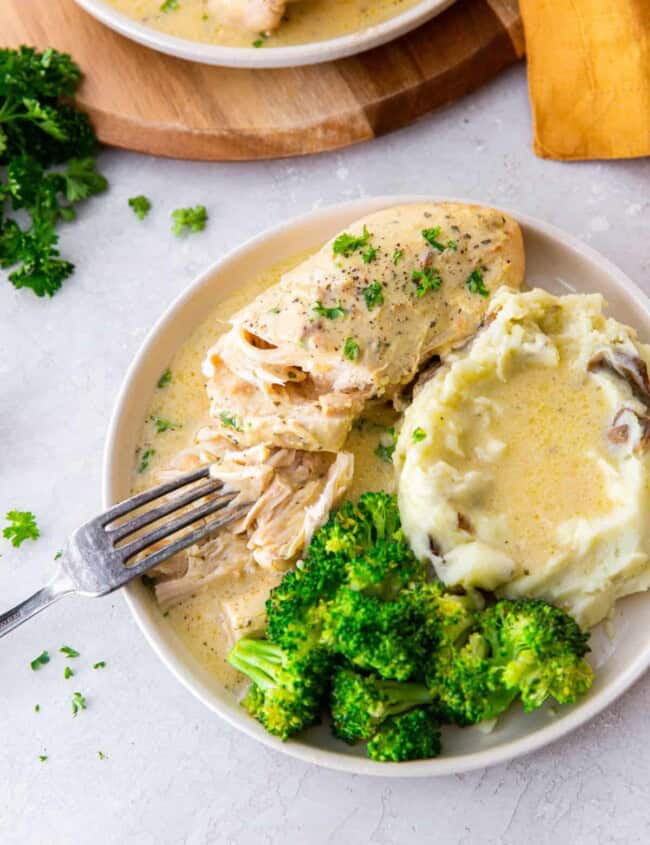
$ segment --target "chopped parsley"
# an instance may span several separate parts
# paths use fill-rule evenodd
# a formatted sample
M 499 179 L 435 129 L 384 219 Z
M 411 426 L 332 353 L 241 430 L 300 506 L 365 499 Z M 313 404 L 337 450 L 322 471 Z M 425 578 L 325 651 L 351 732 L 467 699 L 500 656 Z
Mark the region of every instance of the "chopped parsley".
M 99 760 L 103 760 L 108 759 L 108 756 L 101 751 L 99 751 L 97 752 Z
M 74 673 L 72 669 L 68 666 L 66 666 L 64 670 L 64 679 L 68 679 L 74 676 Z
M 392 463 L 393 454 L 395 449 L 397 438 L 393 427 L 388 427 L 382 437 L 378 445 L 375 450 L 375 455 L 387 463 Z
M 174 11 L 178 9 L 180 5 L 179 0 L 164 0 L 160 6 L 160 11 L 167 13 Z
M 22 511 L 12 510 L 7 513 L 5 518 L 10 524 L 5 527 L 2 532 L 3 536 L 11 542 L 14 547 L 18 547 L 27 539 L 36 540 L 40 535 L 36 522 L 34 514 L 26 511 Z
M 193 207 L 180 208 L 173 211 L 171 216 L 173 221 L 172 231 L 177 237 L 188 232 L 198 232 L 204 230 L 207 222 L 208 216 L 205 206 L 201 205 Z
M 378 281 L 374 281 L 362 290 L 366 305 L 369 311 L 371 311 L 376 307 L 384 303 L 384 298 L 381 285 Z
M 448 240 L 446 245 L 447 249 L 449 249 L 453 251 L 457 251 L 458 249 L 458 245 L 457 241 L 452 240 Z
M 38 704 L 37 703 L 34 707 L 34 711 L 35 713 L 39 713 L 40 711 L 40 705 Z
M 42 762 L 44 762 L 48 760 L 48 756 L 46 755 L 39 755 L 39 760 Z
M 79 711 L 87 709 L 87 703 L 85 697 L 79 692 L 74 692 L 71 703 L 72 709 L 73 717 L 76 717 Z
M 369 245 L 366 250 L 362 251 L 362 259 L 365 264 L 369 263 L 376 259 L 377 253 L 377 248 L 371 245 Z
M 166 387 L 171 383 L 172 379 L 172 373 L 170 367 L 162 373 L 157 383 L 157 388 L 162 389 Z
M 355 339 L 349 336 L 345 341 L 343 349 L 343 353 L 346 358 L 353 361 L 357 359 L 360 353 L 360 349 L 359 345 Z
M 33 671 L 37 671 L 42 666 L 50 662 L 50 657 L 48 651 L 44 650 L 40 655 L 35 658 L 30 662 L 30 666 Z
M 489 295 L 489 291 L 485 286 L 481 270 L 475 268 L 469 275 L 466 280 L 466 286 L 470 292 L 486 297 Z
M 128 204 L 132 209 L 137 217 L 142 220 L 146 217 L 151 208 L 151 202 L 145 195 L 139 195 L 128 199 Z
M 141 455 L 137 470 L 137 472 L 141 474 L 145 472 L 149 467 L 152 458 L 155 454 L 155 449 L 147 448 Z
M 345 316 L 347 313 L 340 301 L 336 307 L 330 308 L 325 307 L 319 299 L 312 306 L 312 311 L 321 316 L 331 320 L 337 319 L 340 316 Z
M 167 431 L 174 430 L 180 427 L 179 425 L 163 418 L 156 416 L 150 418 L 155 427 L 156 433 L 163 433 Z
M 60 653 L 64 654 L 69 658 L 75 658 L 80 656 L 79 652 L 73 648 L 65 645 L 59 649 Z
M 61 558 L 63 554 L 63 550 L 60 550 L 55 554 L 54 559 L 55 561 L 60 559 Z
M 224 427 L 232 428 L 237 431 L 242 432 L 243 429 L 237 417 L 233 415 L 226 411 L 219 412 L 219 418 L 221 422 Z
M 254 48 L 261 48 L 264 44 L 268 36 L 264 33 L 260 33 L 258 38 L 251 43 Z
M 441 227 L 434 227 L 422 230 L 422 235 L 429 245 L 433 248 L 441 252 L 445 250 L 445 246 L 437 240 L 441 231 Z
M 438 290 L 442 284 L 442 278 L 437 270 L 430 268 L 425 268 L 421 271 L 415 270 L 412 274 L 412 280 L 416 285 L 416 295 L 421 298 L 430 290 Z
M 99 661 L 93 665 L 93 669 L 96 670 L 101 668 L 105 668 L 106 664 L 107 663 L 103 660 Z
M 420 442 L 426 438 L 426 432 L 420 427 L 415 428 L 412 433 L 412 438 L 414 443 Z
M 393 264 L 396 266 L 403 257 L 404 255 L 404 250 L 399 248 L 394 251 L 392 258 Z
M 345 232 L 339 235 L 335 240 L 333 244 L 333 253 L 336 255 L 341 255 L 348 257 L 356 251 L 361 249 L 367 245 L 372 235 L 364 224 L 362 236 L 355 236 Z

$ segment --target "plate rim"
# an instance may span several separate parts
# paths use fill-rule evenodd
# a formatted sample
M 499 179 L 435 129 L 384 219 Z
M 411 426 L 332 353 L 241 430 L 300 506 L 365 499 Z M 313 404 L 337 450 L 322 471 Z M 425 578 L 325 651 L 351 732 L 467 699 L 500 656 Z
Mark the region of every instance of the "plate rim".
M 227 708 L 192 678 L 187 661 L 180 658 L 147 618 L 148 609 L 139 593 L 140 584 L 130 584 L 121 591 L 136 623 L 156 655 L 180 683 L 205 705 L 232 726 L 269 747 L 303 761 L 346 773 L 382 777 L 436 777 L 462 773 L 503 763 L 532 752 L 558 740 L 592 719 L 618 698 L 638 680 L 650 666 L 650 640 L 621 676 L 558 720 L 525 736 L 507 741 L 501 745 L 462 755 L 401 763 L 382 763 L 312 746 L 298 741 L 283 742 L 267 733 L 244 712 Z M 368 197 L 325 206 L 277 224 L 248 239 L 213 262 L 168 304 L 150 329 L 130 363 L 114 402 L 104 448 L 102 472 L 102 501 L 105 508 L 114 503 L 112 475 L 119 458 L 116 449 L 116 441 L 132 383 L 160 332 L 173 321 L 176 314 L 224 265 L 259 247 L 264 241 L 317 221 L 321 217 L 343 213 L 355 213 L 360 217 L 387 206 L 423 202 L 456 202 L 497 208 L 527 226 L 560 243 L 600 266 L 636 303 L 650 318 L 650 299 L 639 286 L 612 262 L 590 246 L 555 226 L 525 213 L 480 200 L 432 195 L 408 194 Z
M 303 44 L 264 49 L 215 45 L 169 35 L 132 19 L 103 0 L 74 0 L 77 4 L 93 17 L 111 29 L 130 40 L 162 53 L 178 58 L 203 64 L 237 68 L 262 69 L 293 67 L 316 64 L 348 57 L 382 45 L 398 38 L 441 13 L 457 0 L 421 0 L 416 5 L 393 17 L 374 26 L 331 39 Z

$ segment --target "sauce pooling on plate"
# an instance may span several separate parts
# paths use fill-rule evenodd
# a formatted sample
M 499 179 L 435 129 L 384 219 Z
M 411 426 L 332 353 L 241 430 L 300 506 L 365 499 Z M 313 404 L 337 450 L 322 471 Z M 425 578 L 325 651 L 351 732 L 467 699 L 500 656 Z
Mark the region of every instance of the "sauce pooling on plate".
M 123 0 L 107 0 L 112 6 L 137 21 L 167 34 L 192 41 L 232 47 L 260 47 L 287 46 L 322 41 L 360 31 L 379 24 L 416 5 L 421 0 L 316 0 L 299 0 L 288 5 L 277 27 L 267 35 L 244 24 L 247 16 L 234 14 L 238 6 L 245 7 L 248 0 L 207 0 Z M 251 25 L 255 25 L 257 18 L 248 18 Z

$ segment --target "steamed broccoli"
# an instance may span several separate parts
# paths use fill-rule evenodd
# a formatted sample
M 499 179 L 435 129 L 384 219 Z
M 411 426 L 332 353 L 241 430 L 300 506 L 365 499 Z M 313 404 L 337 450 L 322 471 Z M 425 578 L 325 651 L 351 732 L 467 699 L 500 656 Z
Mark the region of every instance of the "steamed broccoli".
M 427 707 L 420 707 L 387 720 L 367 746 L 369 756 L 374 760 L 381 762 L 403 762 L 411 760 L 435 758 L 440 754 L 441 748 L 440 726 L 433 710 Z
M 461 725 L 473 724 L 500 715 L 519 695 L 526 711 L 540 707 L 549 696 L 561 703 L 572 703 L 589 689 L 593 676 L 592 669 L 583 657 L 588 650 L 588 637 L 571 617 L 559 609 L 540 600 L 501 600 L 477 616 L 478 628 L 465 643 L 433 654 L 428 681 L 446 718 Z
M 279 646 L 262 639 L 243 638 L 239 640 L 229 654 L 228 659 L 233 666 L 252 680 L 253 684 L 241 704 L 271 733 L 284 739 L 317 721 L 323 700 L 330 668 L 330 658 L 323 649 L 314 649 L 299 655 L 287 654 Z
M 375 735 L 380 726 L 388 717 L 403 713 L 417 706 L 432 702 L 432 693 L 422 684 L 385 680 L 372 675 L 366 676 L 347 668 L 339 668 L 333 678 L 330 702 L 334 734 L 350 744 L 369 740 Z

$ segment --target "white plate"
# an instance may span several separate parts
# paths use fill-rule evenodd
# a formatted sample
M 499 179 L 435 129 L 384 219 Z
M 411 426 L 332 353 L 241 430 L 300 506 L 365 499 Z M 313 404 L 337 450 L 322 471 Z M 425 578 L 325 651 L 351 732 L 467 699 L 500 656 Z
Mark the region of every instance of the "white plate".
M 382 23 L 350 34 L 327 40 L 291 46 L 258 48 L 221 46 L 172 36 L 136 21 L 116 9 L 103 0 L 75 0 L 79 5 L 104 24 L 126 37 L 153 49 L 181 58 L 205 64 L 245 68 L 275 68 L 314 64 L 350 56 L 373 48 L 400 37 L 440 13 L 454 2 L 454 0 L 425 0 Z
M 188 654 L 162 615 L 150 590 L 138 581 L 125 590 L 127 604 L 155 652 L 182 683 L 209 708 L 246 733 L 269 746 L 306 761 L 348 772 L 396 777 L 414 777 L 452 774 L 498 763 L 539 748 L 559 738 L 594 716 L 624 691 L 645 671 L 650 661 L 650 634 L 647 623 L 648 603 L 646 595 L 636 595 L 618 603 L 614 619 L 615 633 L 611 640 L 598 628 L 592 639 L 592 661 L 596 669 L 596 680 L 589 694 L 576 706 L 560 708 L 556 716 L 543 709 L 529 715 L 514 707 L 488 736 L 475 729 L 445 729 L 443 757 L 432 760 L 395 764 L 376 763 L 364 757 L 362 749 L 352 749 L 331 737 L 325 725 L 312 730 L 303 737 L 283 743 L 266 733 L 206 671 Z M 424 200 L 443 201 L 441 197 L 394 196 L 360 200 L 319 210 L 261 234 L 218 261 L 191 285 L 168 309 L 152 329 L 127 373 L 112 419 L 105 454 L 104 479 L 104 504 L 108 506 L 129 495 L 134 453 L 151 394 L 158 379 L 175 352 L 216 303 L 239 285 L 242 279 L 253 277 L 277 262 L 321 244 L 339 230 L 360 217 L 387 206 Z M 521 223 L 525 241 L 528 285 L 544 287 L 554 292 L 602 292 L 609 303 L 609 313 L 636 328 L 644 341 L 650 338 L 650 301 L 619 269 L 588 247 L 551 226 L 515 212 L 508 212 Z

